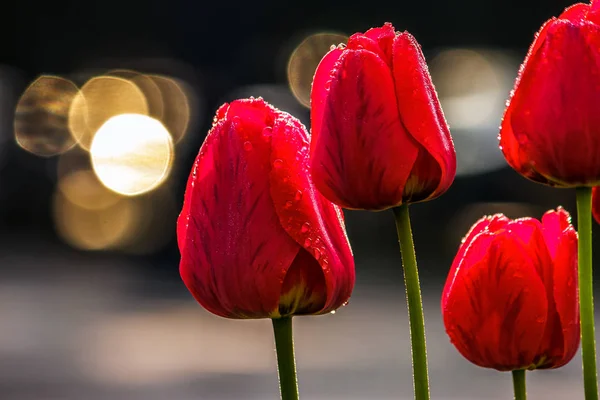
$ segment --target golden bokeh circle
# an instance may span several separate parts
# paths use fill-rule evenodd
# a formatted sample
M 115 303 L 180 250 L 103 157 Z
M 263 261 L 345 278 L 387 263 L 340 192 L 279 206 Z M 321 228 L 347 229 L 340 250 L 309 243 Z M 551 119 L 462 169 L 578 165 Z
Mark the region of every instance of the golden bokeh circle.
M 60 237 L 71 246 L 83 250 L 101 250 L 114 248 L 129 236 L 133 223 L 137 218 L 136 213 L 137 211 L 131 202 L 124 198 L 105 208 L 96 210 L 92 210 L 80 207 L 73 203 L 59 190 L 55 194 L 53 203 L 55 226 Z
M 161 122 L 145 115 L 135 114 L 123 114 L 111 118 L 99 129 L 93 139 L 90 150 L 93 169 L 101 182 L 108 188 L 115 192 L 127 196 L 134 196 L 153 190 L 163 183 L 170 171 L 173 158 L 173 144 L 170 134 Z
M 69 127 L 73 136 L 82 148 L 89 150 L 94 136 L 100 127 L 108 120 L 116 115 L 130 113 L 147 115 L 149 111 L 148 101 L 142 90 L 133 82 L 119 77 L 111 76 L 99 76 L 91 79 L 84 84 L 75 98 L 69 111 Z
M 103 76 L 111 76 L 125 79 L 133 83 L 141 90 L 145 97 L 148 105 L 148 115 L 154 118 L 161 120 L 163 116 L 165 104 L 161 90 L 155 81 L 149 76 L 133 70 L 121 69 L 116 69 L 108 72 Z
M 159 75 L 148 75 L 147 77 L 153 81 L 159 89 L 162 96 L 164 106 L 162 116 L 160 119 L 168 130 L 172 137 L 174 142 L 177 143 L 185 136 L 189 125 L 191 115 L 190 108 L 190 101 L 188 91 L 185 85 L 181 82 L 173 78 Z
M 290 57 L 287 68 L 287 74 L 289 86 L 293 94 L 300 103 L 306 107 L 310 107 L 310 97 L 311 87 L 315 71 L 322 58 L 329 52 L 332 46 L 347 42 L 348 36 L 336 33 L 317 33 L 309 36 L 302 41 L 293 51 Z
M 79 207 L 90 210 L 97 210 L 107 208 L 117 203 L 120 199 L 119 195 L 109 190 L 104 186 L 100 182 L 91 168 L 72 171 L 60 179 L 58 183 L 58 188 L 62 194 L 72 203 Z
M 79 91 L 76 85 L 69 80 L 54 76 L 40 76 L 23 93 L 16 106 L 14 121 L 15 139 L 18 145 L 27 151 L 40 156 L 49 157 L 63 153 L 75 146 L 75 141 L 69 132 L 68 119 L 69 110 Z

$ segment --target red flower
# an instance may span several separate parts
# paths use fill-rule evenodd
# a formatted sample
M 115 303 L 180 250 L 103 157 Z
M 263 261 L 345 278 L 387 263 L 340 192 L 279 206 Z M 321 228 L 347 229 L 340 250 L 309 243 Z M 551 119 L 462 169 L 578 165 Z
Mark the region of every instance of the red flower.
M 199 152 L 188 181 L 183 208 L 177 226 L 178 242 L 181 255 L 180 272 L 184 282 L 197 301 L 210 312 L 227 318 L 276 318 L 289 315 L 327 313 L 343 305 L 350 297 L 355 278 L 353 257 L 345 231 L 341 210 L 326 200 L 315 190 L 307 172 L 309 137 L 303 125 L 295 118 L 274 108 L 259 98 L 224 104 L 217 112 L 214 124 Z
M 500 214 L 483 218 L 474 225 L 463 241 L 451 268 L 442 296 L 442 313 L 446 330 L 453 344 L 463 356 L 476 365 L 503 371 L 520 369 L 557 368 L 569 362 L 577 351 L 580 338 L 578 293 L 577 288 L 577 234 L 570 222 L 570 215 L 560 207 L 543 215 L 542 222 L 531 218 L 511 220 Z
M 600 184 L 600 111 L 600 4 L 600 0 L 593 0 L 591 5 L 576 4 L 567 9 L 557 18 L 553 18 L 545 23 L 537 35 L 521 68 L 514 90 L 503 119 L 500 135 L 500 145 L 506 159 L 512 168 L 529 179 L 553 186 L 569 187 L 578 186 L 591 186 Z
M 396 33 L 392 25 L 387 22 L 383 27 L 371 29 L 365 33 L 357 33 L 351 36 L 346 47 L 340 46 L 330 51 L 321 61 L 315 74 L 311 95 L 312 127 L 311 160 L 312 173 L 315 184 L 324 196 L 345 208 L 379 210 L 396 206 L 402 203 L 430 200 L 444 193 L 452 183 L 456 172 L 456 158 L 452 140 L 419 45 L 410 33 Z

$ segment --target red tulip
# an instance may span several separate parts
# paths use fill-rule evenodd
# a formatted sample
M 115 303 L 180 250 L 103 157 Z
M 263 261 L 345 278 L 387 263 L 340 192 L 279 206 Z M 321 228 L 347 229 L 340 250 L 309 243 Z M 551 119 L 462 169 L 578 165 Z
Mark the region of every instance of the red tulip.
M 503 371 L 522 369 L 543 369 L 560 367 L 571 360 L 578 348 L 580 337 L 578 292 L 577 285 L 577 234 L 570 222 L 570 215 L 560 208 L 544 215 L 541 222 L 531 218 L 511 220 L 500 214 L 483 218 L 474 225 L 463 241 L 451 268 L 442 296 L 442 313 L 445 326 L 452 343 L 463 356 L 476 365 Z
M 500 135 L 500 146 L 508 163 L 520 174 L 532 180 L 553 186 L 569 187 L 600 185 L 600 72 L 600 0 L 593 0 L 591 4 L 576 4 L 567 9 L 557 18 L 553 18 L 545 23 L 537 35 L 521 68 L 514 90 L 503 119 Z
M 276 318 L 290 315 L 327 313 L 345 304 L 350 296 L 355 278 L 353 257 L 345 231 L 341 210 L 326 200 L 316 191 L 307 171 L 309 137 L 303 125 L 295 118 L 274 108 L 259 98 L 224 104 L 217 112 L 215 122 L 199 152 L 188 181 L 183 208 L 177 226 L 178 242 L 181 255 L 180 272 L 184 282 L 197 301 L 210 312 L 227 318 Z
M 383 27 L 371 29 L 364 33 L 356 33 L 349 38 L 347 46 L 339 46 L 328 53 L 321 61 L 315 74 L 311 95 L 312 127 L 311 158 L 312 175 L 316 186 L 326 198 L 346 208 L 357 209 L 381 210 L 407 203 L 433 199 L 446 191 L 454 180 L 456 169 L 456 158 L 452 140 L 419 45 L 410 33 L 396 33 L 392 25 L 387 22 Z

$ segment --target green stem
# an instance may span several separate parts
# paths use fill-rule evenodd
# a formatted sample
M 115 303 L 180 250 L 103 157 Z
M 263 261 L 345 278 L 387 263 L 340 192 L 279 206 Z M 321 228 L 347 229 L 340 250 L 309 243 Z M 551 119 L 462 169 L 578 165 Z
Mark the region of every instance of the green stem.
M 412 234 L 409 212 L 407 203 L 393 209 L 394 213 L 403 264 L 405 288 L 409 317 L 413 371 L 414 391 L 416 400 L 429 400 L 429 387 L 427 361 L 425 331 L 421 294 L 416 258 Z
M 525 375 L 526 371 L 523 369 L 519 370 L 513 370 L 512 373 L 514 393 L 514 400 L 526 400 L 527 395 L 526 394 L 526 382 Z
M 592 189 L 587 187 L 580 187 L 576 189 L 577 206 L 578 228 L 579 237 L 578 246 L 578 272 L 581 330 L 581 341 L 585 400 L 598 400 L 598 387 L 596 367 L 596 359 L 594 317 L 593 290 L 592 253 L 592 226 L 591 197 Z
M 298 400 L 299 397 L 294 350 L 292 323 L 292 317 L 284 317 L 272 320 L 274 333 L 278 366 L 280 391 L 281 395 L 281 400 Z

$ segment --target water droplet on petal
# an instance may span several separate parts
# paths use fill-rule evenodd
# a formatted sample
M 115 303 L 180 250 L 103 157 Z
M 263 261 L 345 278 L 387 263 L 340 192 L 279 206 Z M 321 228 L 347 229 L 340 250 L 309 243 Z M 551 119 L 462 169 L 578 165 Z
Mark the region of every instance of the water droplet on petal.
M 274 160 L 273 164 L 274 168 L 278 169 L 282 167 L 283 165 L 283 160 L 279 159 L 275 159 L 277 160 Z
M 306 238 L 304 242 L 304 247 L 310 247 L 311 245 L 311 240 L 310 238 Z
M 301 190 L 298 190 L 295 195 L 294 200 L 296 201 L 300 201 L 302 199 L 303 193 Z
M 319 260 L 321 257 L 321 251 L 317 248 L 315 248 L 314 251 L 314 255 L 316 260 Z
M 316 238 L 314 242 L 315 246 L 319 246 L 321 243 L 320 239 L 318 238 Z
M 291 208 L 293 204 L 292 201 L 286 201 L 285 206 L 286 210 L 287 209 Z
M 251 151 L 253 147 L 251 142 L 247 141 L 246 141 L 243 146 L 244 150 L 247 151 Z
M 306 222 L 301 226 L 301 233 L 307 233 L 310 229 L 310 223 Z
M 265 127 L 262 132 L 263 138 L 267 142 L 271 140 L 272 134 L 272 128 L 270 127 Z
M 337 312 L 334 310 L 330 312 L 330 314 L 334 314 Z

